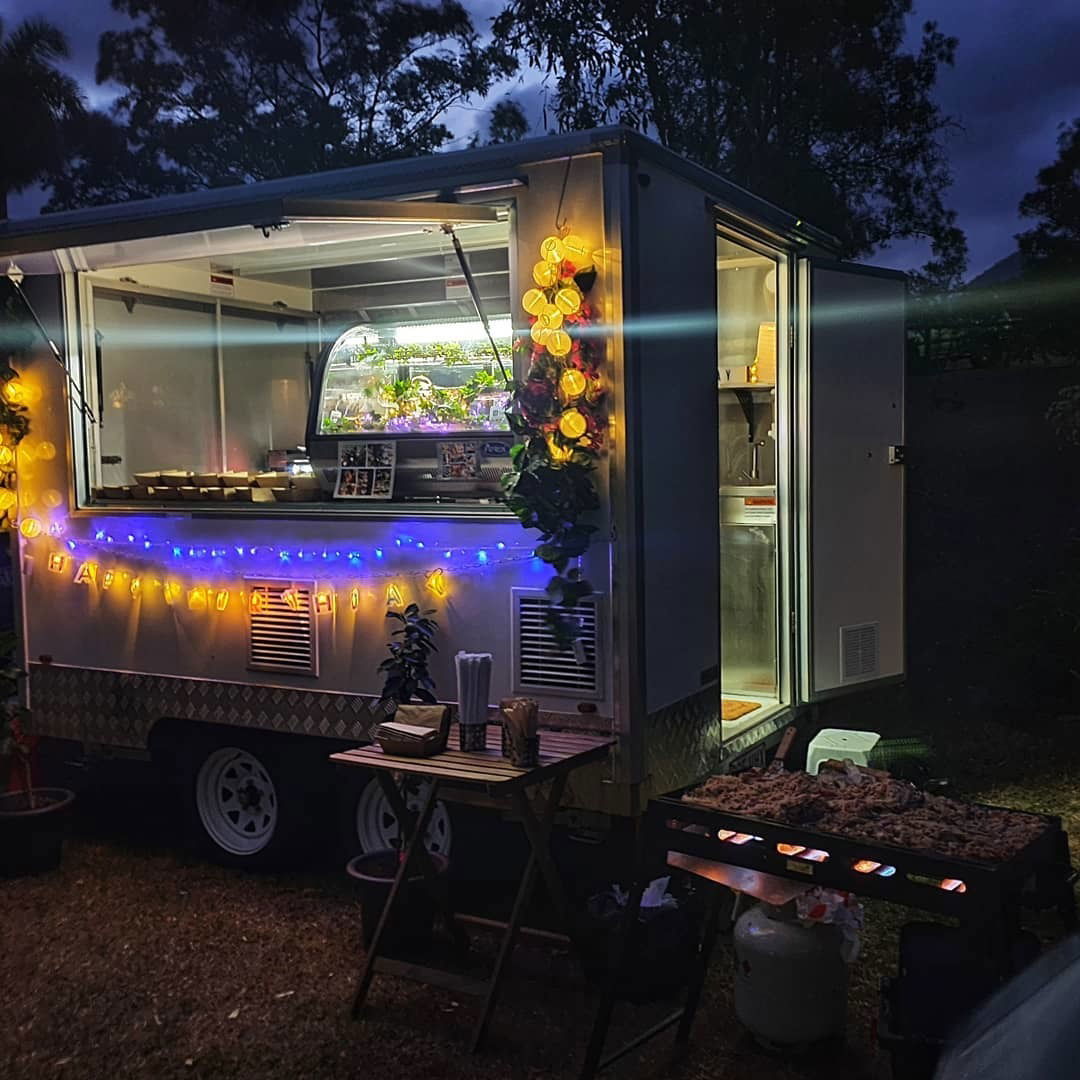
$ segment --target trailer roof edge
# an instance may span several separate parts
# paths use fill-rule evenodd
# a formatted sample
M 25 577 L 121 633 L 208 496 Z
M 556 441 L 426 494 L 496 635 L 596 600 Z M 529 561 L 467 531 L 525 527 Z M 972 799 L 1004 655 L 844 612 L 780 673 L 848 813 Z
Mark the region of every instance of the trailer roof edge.
M 701 166 L 696 165 L 640 133 L 622 126 L 610 126 L 579 132 L 543 136 L 509 144 L 461 150 L 236 185 L 0 221 L 0 254 L 15 254 L 63 246 L 62 233 L 72 232 L 71 245 L 85 242 L 86 233 L 123 224 L 129 230 L 140 222 L 189 219 L 203 211 L 211 216 L 229 207 L 238 212 L 279 197 L 312 198 L 335 196 L 368 199 L 414 196 L 428 192 L 445 199 L 454 188 L 509 177 L 529 163 L 623 147 L 639 160 L 648 160 L 693 182 L 720 204 L 757 218 L 800 244 L 809 243 L 835 252 L 840 246 L 836 238 Z M 35 236 L 50 243 L 35 246 Z

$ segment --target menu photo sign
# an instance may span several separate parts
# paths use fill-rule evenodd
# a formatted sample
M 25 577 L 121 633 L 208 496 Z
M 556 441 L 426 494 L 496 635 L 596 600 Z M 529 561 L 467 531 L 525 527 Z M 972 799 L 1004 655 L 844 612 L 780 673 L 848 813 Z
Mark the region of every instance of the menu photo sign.
M 334 498 L 384 500 L 392 498 L 393 494 L 396 459 L 396 441 L 339 442 L 339 456 Z

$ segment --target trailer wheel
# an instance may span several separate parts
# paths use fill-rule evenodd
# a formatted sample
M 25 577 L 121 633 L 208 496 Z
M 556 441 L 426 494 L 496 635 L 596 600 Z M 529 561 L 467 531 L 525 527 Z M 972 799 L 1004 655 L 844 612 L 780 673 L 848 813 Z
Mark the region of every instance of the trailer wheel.
M 356 798 L 354 819 L 355 837 L 362 854 L 393 848 L 399 848 L 401 844 L 401 824 L 377 782 L 372 778 Z M 449 857 L 452 843 L 452 830 L 450 813 L 445 803 L 439 800 L 435 805 L 425 837 L 427 850 Z M 418 811 L 431 781 L 419 780 L 408 784 L 406 802 L 410 810 Z
M 183 780 L 189 828 L 196 846 L 215 862 L 251 869 L 282 865 L 297 850 L 314 808 L 300 772 L 286 765 L 287 755 L 277 753 L 271 742 L 225 736 L 221 742 L 207 742 L 190 748 Z

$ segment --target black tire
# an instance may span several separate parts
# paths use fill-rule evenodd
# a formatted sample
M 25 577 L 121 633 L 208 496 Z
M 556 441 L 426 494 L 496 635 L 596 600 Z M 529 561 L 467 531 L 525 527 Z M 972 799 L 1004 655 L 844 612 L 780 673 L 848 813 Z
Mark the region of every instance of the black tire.
M 192 848 L 208 859 L 222 865 L 251 870 L 276 869 L 298 863 L 319 847 L 318 840 L 329 833 L 332 815 L 326 799 L 325 771 L 304 745 L 295 740 L 241 731 L 222 731 L 188 741 L 180 765 L 179 778 L 187 832 Z

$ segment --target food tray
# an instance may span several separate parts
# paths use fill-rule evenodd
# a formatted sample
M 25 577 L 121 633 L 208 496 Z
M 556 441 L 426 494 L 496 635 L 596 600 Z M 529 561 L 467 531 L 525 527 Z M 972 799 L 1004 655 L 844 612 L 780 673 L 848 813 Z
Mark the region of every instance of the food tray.
M 969 916 L 979 911 L 999 909 L 1006 895 L 1018 895 L 1036 877 L 1050 878 L 1054 905 L 1061 900 L 1060 886 L 1071 874 L 1066 835 L 1057 816 L 1024 814 L 1044 822 L 1047 827 L 1022 850 L 1007 860 L 997 862 L 949 857 L 814 830 L 685 802 L 677 797 L 661 797 L 650 802 L 650 812 L 659 819 L 662 841 L 669 849 L 704 858 L 904 904 L 919 909 L 954 916 Z

